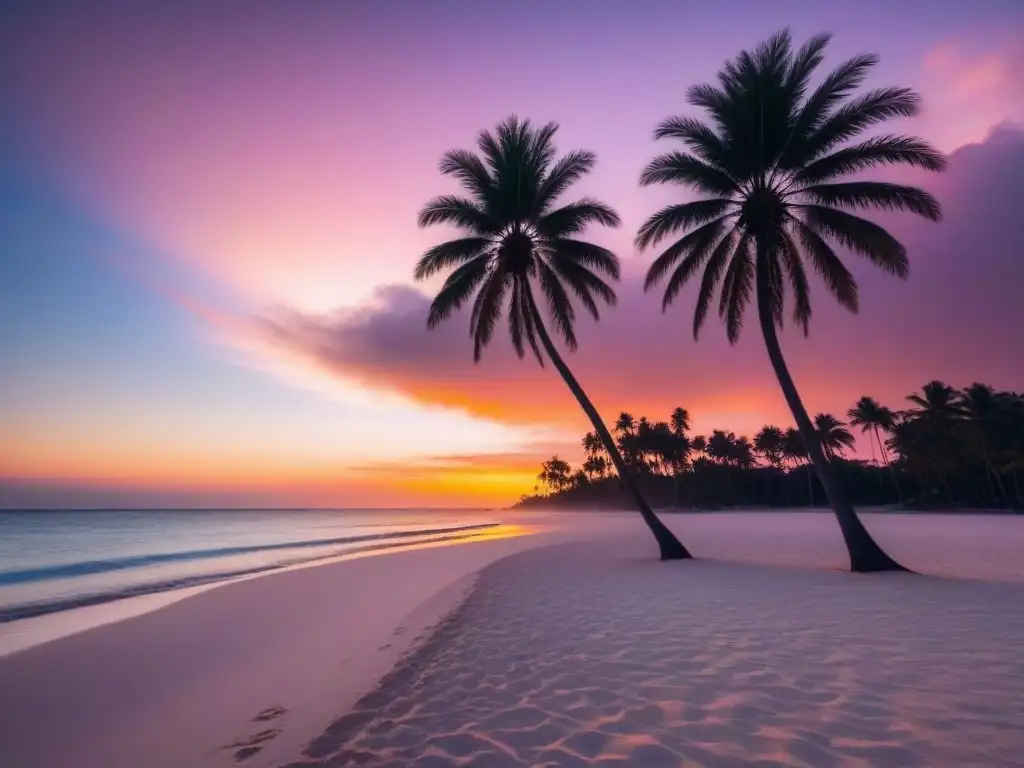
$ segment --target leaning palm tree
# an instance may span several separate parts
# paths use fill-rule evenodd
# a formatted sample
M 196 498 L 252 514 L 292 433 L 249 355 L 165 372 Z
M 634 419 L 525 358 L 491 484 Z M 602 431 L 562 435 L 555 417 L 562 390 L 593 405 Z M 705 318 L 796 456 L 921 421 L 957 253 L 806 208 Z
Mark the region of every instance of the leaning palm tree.
M 499 124 L 494 132 L 481 131 L 476 142 L 481 154 L 455 149 L 444 154 L 439 170 L 461 182 L 470 196 L 445 195 L 430 200 L 419 214 L 420 227 L 446 223 L 462 229 L 463 236 L 428 249 L 416 266 L 415 277 L 422 280 L 444 270 L 453 269 L 430 306 L 427 325 L 433 328 L 463 306 L 475 292 L 470 320 L 476 362 L 491 339 L 502 311 L 507 310 L 510 336 L 515 352 L 522 358 L 528 345 L 542 366 L 546 354 L 587 414 L 639 511 L 658 542 L 662 559 L 688 558 L 689 552 L 651 510 L 629 473 L 601 416 L 561 357 L 547 329 L 547 321 L 535 297 L 535 289 L 542 293 L 552 325 L 570 351 L 576 350 L 574 297 L 595 319 L 599 318 L 598 301 L 613 306 L 617 297 L 598 272 L 617 280 L 620 261 L 607 249 L 576 238 L 592 223 L 617 227 L 620 217 L 604 203 L 586 198 L 562 205 L 558 199 L 596 164 L 592 152 L 574 150 L 556 161 L 553 137 L 558 127 L 554 122 L 537 128 L 528 121 L 511 117 Z
M 818 439 L 826 456 L 830 461 L 842 456 L 846 450 L 853 450 L 855 439 L 844 423 L 831 414 L 825 413 L 820 413 L 815 416 L 814 421 Z
M 920 97 L 906 88 L 883 88 L 852 96 L 878 59 L 862 54 L 840 65 L 811 90 L 811 78 L 821 62 L 830 36 L 818 35 L 794 52 L 788 30 L 726 63 L 716 85 L 697 85 L 688 90 L 689 103 L 710 113 L 710 125 L 690 117 L 670 117 L 657 127 L 654 137 L 681 139 L 690 152 L 675 151 L 657 156 L 643 171 L 640 184 L 676 183 L 703 193 L 703 199 L 669 206 L 651 216 L 638 232 L 636 243 L 642 249 L 671 237 L 673 242 L 650 266 L 645 285 L 649 288 L 668 276 L 663 299 L 664 310 L 703 266 L 693 325 L 695 338 L 708 315 L 716 288 L 722 283 L 718 311 L 725 323 L 730 342 L 738 341 L 747 304 L 756 297 L 758 318 L 771 363 L 840 524 L 854 571 L 901 569 L 868 534 L 829 465 L 783 357 L 777 335 L 784 316 L 785 294 L 791 290 L 794 323 L 807 334 L 811 313 L 807 266 L 813 268 L 839 303 L 854 313 L 858 307 L 857 282 L 834 250 L 835 244 L 857 253 L 893 275 L 907 277 L 907 251 L 888 231 L 850 211 L 868 208 L 909 211 L 934 221 L 941 217 L 937 199 L 920 189 L 889 182 L 840 179 L 888 164 L 905 164 L 936 171 L 945 167 L 945 157 L 922 140 L 896 135 L 877 135 L 854 141 L 861 133 L 890 119 L 918 113 Z

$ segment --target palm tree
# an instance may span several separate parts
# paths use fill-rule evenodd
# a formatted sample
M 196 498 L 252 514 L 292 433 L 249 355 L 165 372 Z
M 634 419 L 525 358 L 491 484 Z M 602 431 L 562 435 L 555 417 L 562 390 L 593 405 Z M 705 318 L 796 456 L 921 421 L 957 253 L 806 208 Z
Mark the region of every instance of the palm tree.
M 691 152 L 674 151 L 658 156 L 642 171 L 641 184 L 675 183 L 698 190 L 705 199 L 668 206 L 650 217 L 637 233 L 637 246 L 643 249 L 671 236 L 674 241 L 650 266 L 645 285 L 648 289 L 669 275 L 662 302 L 664 310 L 704 265 L 692 328 L 696 337 L 708 313 L 716 287 L 722 285 L 718 309 L 731 343 L 739 339 L 744 311 L 755 295 L 759 322 L 772 366 L 838 520 L 855 571 L 898 570 L 903 568 L 885 553 L 865 529 L 828 462 L 783 357 L 776 331 L 782 325 L 787 284 L 792 291 L 793 321 L 807 334 L 811 313 L 806 263 L 810 264 L 839 303 L 854 313 L 858 308 L 857 283 L 828 241 L 856 252 L 897 277 L 908 276 L 907 250 L 883 228 L 849 211 L 866 208 L 909 211 L 935 221 L 941 217 L 938 200 L 918 188 L 885 182 L 837 180 L 886 164 L 905 164 L 937 171 L 945 167 L 945 157 L 922 140 L 896 135 L 874 136 L 852 143 L 858 135 L 890 118 L 917 114 L 921 99 L 907 88 L 882 88 L 851 97 L 878 59 L 862 54 L 840 65 L 810 91 L 810 79 L 822 60 L 830 36 L 818 35 L 794 52 L 788 30 L 726 63 L 717 85 L 696 85 L 688 91 L 689 102 L 711 114 L 711 125 L 689 117 L 672 117 L 659 124 L 654 137 L 681 139 Z
M 582 440 L 582 446 L 588 457 L 597 457 L 603 449 L 603 444 L 599 435 L 594 432 L 587 432 Z
M 921 394 L 914 393 L 906 397 L 907 400 L 918 406 L 918 414 L 927 418 L 931 418 L 941 421 L 955 420 L 965 416 L 961 398 L 957 390 L 941 381 L 934 380 L 923 385 Z
M 613 429 L 616 434 L 632 434 L 636 426 L 636 422 L 633 416 L 627 412 L 622 412 L 616 420 Z
M 884 458 L 885 452 L 881 445 L 879 434 L 879 429 L 883 427 L 882 407 L 875 399 L 865 395 L 859 399 L 855 405 L 848 412 L 851 426 L 860 427 L 862 434 L 868 434 L 872 457 L 872 461 L 875 462 L 875 442 L 877 441 L 880 447 L 880 454 Z
M 861 433 L 868 433 L 874 461 L 874 444 L 871 439 L 872 434 L 878 445 L 881 458 L 889 469 L 895 484 L 900 504 L 904 505 L 904 498 L 902 488 L 895 469 L 890 462 L 885 446 L 880 435 L 881 429 L 890 433 L 895 422 L 895 416 L 890 408 L 880 405 L 873 397 L 865 396 L 859 399 L 855 406 L 848 411 L 851 426 L 861 426 Z
M 571 483 L 570 479 L 572 474 L 571 466 L 565 461 L 561 459 L 556 455 L 547 461 L 543 462 L 541 471 L 538 476 L 539 480 L 555 492 L 563 490 L 568 487 Z
M 843 456 L 845 450 L 853 450 L 855 439 L 844 423 L 831 414 L 825 413 L 820 413 L 815 416 L 814 422 L 818 438 L 827 458 L 831 461 Z
M 731 460 L 734 465 L 741 469 L 752 469 L 756 464 L 756 460 L 754 454 L 754 447 L 746 436 L 740 436 L 734 440 L 731 453 Z
M 444 195 L 430 200 L 419 214 L 420 227 L 442 224 L 457 226 L 465 235 L 433 247 L 421 257 L 414 274 L 420 280 L 454 267 L 432 303 L 426 324 L 432 328 L 460 309 L 475 292 L 470 320 L 475 362 L 491 339 L 503 309 L 507 307 L 510 338 L 521 359 L 528 344 L 542 366 L 545 354 L 582 406 L 645 521 L 658 542 L 662 559 L 688 558 L 689 552 L 653 512 L 631 477 L 601 416 L 561 357 L 548 332 L 544 316 L 534 296 L 535 286 L 542 292 L 553 327 L 571 352 L 577 348 L 574 326 L 576 314 L 571 295 L 597 320 L 599 316 L 598 301 L 613 306 L 617 296 L 598 272 L 617 280 L 620 271 L 618 258 L 606 249 L 576 238 L 592 223 L 614 227 L 621 223 L 614 209 L 589 197 L 563 205 L 556 201 L 596 164 L 592 152 L 572 151 L 556 161 L 553 139 L 558 126 L 552 122 L 538 128 L 513 116 L 500 123 L 494 132 L 482 131 L 476 139 L 480 154 L 456 149 L 444 154 L 439 170 L 461 182 L 471 196 Z
M 695 435 L 690 442 L 691 450 L 698 453 L 705 453 L 707 449 L 707 438 L 702 435 Z
M 688 411 L 684 408 L 680 407 L 676 407 L 673 411 L 670 418 L 670 422 L 672 430 L 675 434 L 680 436 L 685 434 L 690 428 L 690 419 Z
M 762 455 L 771 467 L 777 469 L 781 467 L 783 459 L 784 433 L 778 426 L 766 425 L 754 436 L 754 449 Z
M 727 432 L 723 430 L 713 430 L 711 437 L 707 441 L 705 452 L 708 457 L 717 463 L 722 464 L 727 464 L 731 462 L 735 452 L 735 445 L 736 437 L 733 432 Z

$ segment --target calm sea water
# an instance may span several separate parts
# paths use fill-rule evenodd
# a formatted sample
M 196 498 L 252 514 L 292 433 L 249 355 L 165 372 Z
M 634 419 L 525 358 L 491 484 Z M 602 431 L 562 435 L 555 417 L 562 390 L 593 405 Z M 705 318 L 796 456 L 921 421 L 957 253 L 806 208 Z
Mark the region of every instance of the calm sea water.
M 467 511 L 255 510 L 163 511 L 0 511 L 0 623 L 126 597 L 203 584 L 361 550 L 393 547 L 406 543 L 442 540 L 473 535 L 494 520 L 488 513 Z

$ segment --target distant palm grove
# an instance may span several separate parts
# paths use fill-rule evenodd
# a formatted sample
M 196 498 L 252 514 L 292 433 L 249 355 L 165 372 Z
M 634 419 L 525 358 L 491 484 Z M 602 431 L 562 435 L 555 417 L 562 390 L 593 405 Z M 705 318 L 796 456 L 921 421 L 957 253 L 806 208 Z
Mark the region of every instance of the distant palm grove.
M 891 409 L 863 396 L 842 418 L 823 412 L 814 418 L 818 441 L 856 503 L 862 505 L 895 505 L 921 509 L 960 507 L 1024 510 L 1024 393 L 997 391 L 979 382 L 961 390 L 934 380 L 906 398 L 907 409 Z M 705 435 L 691 434 L 689 412 L 677 407 L 666 422 L 621 413 L 614 426 L 617 446 L 649 500 L 656 506 L 718 509 L 733 506 L 820 506 L 827 502 L 800 434 L 795 428 L 766 425 L 751 438 L 720 429 Z M 522 497 L 521 506 L 621 507 L 627 503 L 599 442 L 590 432 L 581 439 L 585 460 L 575 467 L 556 455 L 542 464 L 536 495 Z M 870 445 L 870 458 L 850 458 L 857 432 Z

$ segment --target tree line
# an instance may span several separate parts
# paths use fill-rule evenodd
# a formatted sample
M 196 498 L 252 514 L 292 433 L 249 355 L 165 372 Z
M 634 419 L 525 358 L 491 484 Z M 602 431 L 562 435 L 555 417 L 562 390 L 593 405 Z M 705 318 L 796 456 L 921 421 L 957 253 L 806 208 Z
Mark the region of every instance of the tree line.
M 907 508 L 970 507 L 989 509 L 1024 509 L 1020 475 L 1024 474 L 1024 394 L 998 390 L 979 382 L 960 390 L 934 380 L 906 398 L 909 407 L 894 410 L 865 395 L 842 418 L 821 412 L 813 419 L 818 440 L 857 505 L 900 505 Z M 646 495 L 655 505 L 712 509 L 734 506 L 813 506 L 826 501 L 801 434 L 796 428 L 765 425 L 751 438 L 725 430 L 713 430 L 709 435 L 691 434 L 689 412 L 679 406 L 665 422 L 621 413 L 613 427 L 617 448 Z M 624 500 L 620 483 L 611 474 L 612 465 L 597 434 L 589 431 L 580 441 L 585 458 L 576 468 L 556 455 L 542 464 L 535 493 L 520 500 L 521 505 L 621 506 Z M 867 437 L 871 459 L 848 457 L 855 444 L 855 430 Z
M 898 279 L 909 276 L 907 249 L 884 228 L 859 215 L 866 210 L 902 211 L 936 222 L 942 214 L 936 197 L 921 188 L 865 178 L 870 170 L 895 164 L 942 172 L 947 159 L 923 139 L 878 131 L 887 120 L 917 116 L 922 100 L 911 88 L 883 87 L 862 90 L 878 60 L 873 54 L 858 54 L 819 77 L 830 35 L 814 35 L 797 49 L 787 29 L 724 62 L 715 83 L 693 84 L 685 100 L 706 117 L 670 116 L 654 127 L 654 138 L 680 142 L 683 148 L 656 154 L 639 173 L 640 186 L 668 184 L 684 188 L 682 200 L 653 213 L 639 228 L 634 241 L 638 251 L 664 246 L 647 269 L 645 291 L 663 285 L 662 310 L 675 303 L 687 283 L 699 283 L 691 329 L 695 341 L 711 310 L 716 308 L 731 344 L 739 339 L 748 309 L 753 304 L 766 351 L 818 481 L 838 520 L 853 571 L 906 570 L 879 546 L 857 516 L 834 446 L 823 444 L 785 362 L 777 334 L 788 314 L 794 327 L 806 335 L 812 313 L 808 272 L 816 274 L 833 299 L 853 314 L 859 309 L 858 284 L 839 254 L 861 256 Z M 504 315 L 512 344 L 520 359 L 531 353 L 542 366 L 549 361 L 578 401 L 622 487 L 658 543 L 662 560 L 690 558 L 691 553 L 654 513 L 641 480 L 562 354 L 575 351 L 578 307 L 598 321 L 603 307 L 614 307 L 621 263 L 615 253 L 581 238 L 591 226 L 620 227 L 616 210 L 588 196 L 566 203 L 562 196 L 595 167 L 595 153 L 576 149 L 559 157 L 554 145 L 557 123 L 538 125 L 514 116 L 477 135 L 476 150 L 452 149 L 442 155 L 439 171 L 461 184 L 464 194 L 444 194 L 430 199 L 419 212 L 419 226 L 444 225 L 460 233 L 423 253 L 413 272 L 417 281 L 448 273 L 425 318 L 431 328 L 468 306 L 474 361 L 479 361 Z

